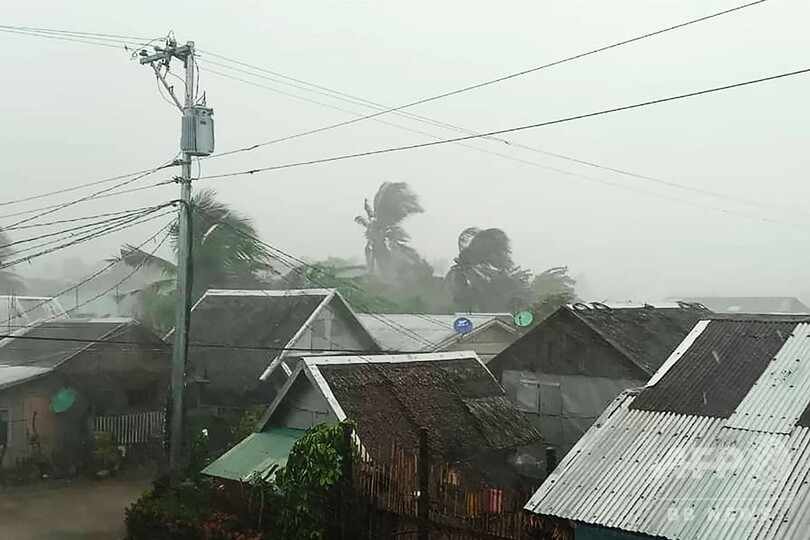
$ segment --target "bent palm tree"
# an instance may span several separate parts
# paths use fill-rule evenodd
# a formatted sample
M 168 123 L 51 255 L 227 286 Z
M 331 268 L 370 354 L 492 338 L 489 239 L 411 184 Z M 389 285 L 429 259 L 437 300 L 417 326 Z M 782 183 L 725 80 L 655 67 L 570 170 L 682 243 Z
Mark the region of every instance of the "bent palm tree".
M 385 182 L 379 188 L 371 204 L 367 198 L 364 204 L 365 216 L 359 214 L 354 221 L 365 228 L 366 245 L 365 250 L 366 263 L 369 273 L 390 276 L 396 268 L 405 266 L 422 260 L 416 251 L 408 245 L 410 237 L 400 224 L 409 215 L 422 213 L 423 209 L 419 203 L 417 195 L 412 192 L 406 183 L 395 183 Z
M 217 200 L 215 191 L 208 189 L 196 193 L 192 198 L 192 300 L 197 300 L 208 288 L 255 287 L 261 283 L 258 272 L 267 268 L 271 258 L 269 250 L 256 238 L 257 234 L 250 219 L 232 210 L 225 204 Z M 121 247 L 120 260 L 130 267 L 156 270 L 163 276 L 145 287 L 125 294 L 137 296 L 142 318 L 146 323 L 163 330 L 171 327 L 175 300 L 177 268 L 174 263 L 130 245 Z M 175 222 L 170 229 L 172 248 L 177 253 L 179 236 L 179 226 Z
M 518 304 L 523 302 L 530 273 L 514 265 L 511 255 L 510 240 L 503 230 L 495 228 L 481 230 L 475 226 L 463 230 L 458 239 L 459 252 L 446 277 L 457 307 L 465 311 L 513 309 Z

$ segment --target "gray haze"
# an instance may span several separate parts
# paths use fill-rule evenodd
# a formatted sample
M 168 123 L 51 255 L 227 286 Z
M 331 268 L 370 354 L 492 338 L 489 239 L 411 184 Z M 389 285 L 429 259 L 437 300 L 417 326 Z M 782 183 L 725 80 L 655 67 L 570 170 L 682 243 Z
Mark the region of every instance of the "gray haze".
M 362 231 L 352 220 L 382 181 L 407 181 L 420 196 L 426 212 L 405 222 L 414 244 L 428 260 L 452 261 L 459 231 L 471 225 L 502 228 L 512 237 L 516 262 L 535 271 L 567 264 L 589 298 L 653 300 L 672 295 L 809 295 L 807 269 L 810 265 L 810 218 L 680 191 L 488 141 L 475 141 L 475 146 L 638 189 L 773 220 L 751 219 L 600 184 L 452 145 L 196 184 L 217 188 L 222 199 L 253 218 L 266 241 L 302 257 L 362 257 Z M 179 41 L 194 39 L 200 48 L 386 104 L 396 105 L 516 71 L 732 6 L 741 2 L 680 1 L 412 2 L 290 2 L 44 1 L 3 1 L 3 24 L 158 37 L 173 29 Z M 180 114 L 160 98 L 153 75 L 123 51 L 0 33 L 0 119 L 0 167 L 5 197 L 23 197 L 157 165 L 177 153 Z M 510 140 L 645 175 L 751 199 L 799 212 L 806 210 L 810 189 L 807 183 L 810 74 L 743 89 L 510 135 Z M 416 113 L 484 132 L 810 67 L 810 2 L 772 0 L 764 5 L 592 57 L 413 109 Z M 342 113 L 203 72 L 201 85 L 215 111 L 219 152 L 352 118 Z M 206 175 L 425 141 L 429 138 L 370 121 L 202 164 Z M 58 272 L 63 258 L 80 256 L 97 259 L 111 256 L 122 241 L 138 242 L 158 229 L 158 222 L 33 262 L 24 272 L 32 276 Z M 176 197 L 173 186 L 97 201 L 53 218 L 131 208 Z M 385 120 L 447 138 L 455 133 L 391 116 Z M 67 194 L 34 205 L 68 200 Z M 369 110 L 329 101 L 364 113 Z

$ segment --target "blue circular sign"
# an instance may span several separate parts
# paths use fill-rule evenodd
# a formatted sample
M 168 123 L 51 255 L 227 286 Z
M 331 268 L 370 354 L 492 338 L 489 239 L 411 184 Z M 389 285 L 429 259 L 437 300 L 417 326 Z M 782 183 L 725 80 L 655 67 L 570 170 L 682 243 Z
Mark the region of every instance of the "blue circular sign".
M 473 328 L 473 322 L 469 318 L 463 317 L 459 317 L 453 322 L 453 326 L 455 331 L 460 334 L 468 334 L 472 332 Z

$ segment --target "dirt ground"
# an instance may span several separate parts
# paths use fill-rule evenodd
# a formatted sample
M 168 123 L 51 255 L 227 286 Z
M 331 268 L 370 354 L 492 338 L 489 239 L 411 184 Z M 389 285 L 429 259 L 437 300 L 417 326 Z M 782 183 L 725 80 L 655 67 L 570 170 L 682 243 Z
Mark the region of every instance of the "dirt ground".
M 151 476 L 146 474 L 96 481 L 81 479 L 69 481 L 56 481 L 0 491 L 0 540 L 122 540 L 125 535 L 123 524 L 125 507 L 138 498 L 151 482 Z

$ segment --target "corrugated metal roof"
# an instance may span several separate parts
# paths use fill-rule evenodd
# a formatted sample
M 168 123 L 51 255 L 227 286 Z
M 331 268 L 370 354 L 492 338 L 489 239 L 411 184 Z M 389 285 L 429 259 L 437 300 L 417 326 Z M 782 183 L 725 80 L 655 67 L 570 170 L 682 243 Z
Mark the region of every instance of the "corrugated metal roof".
M 0 388 L 14 385 L 52 371 L 48 368 L 29 366 L 12 366 L 0 365 Z
M 460 317 L 465 317 L 473 321 L 473 332 L 494 320 L 504 321 L 504 314 L 439 315 L 429 314 L 372 314 L 364 313 L 357 316 L 365 327 L 384 349 L 390 351 L 413 352 L 431 352 L 448 340 L 454 337 L 462 337 L 454 330 L 453 322 Z
M 537 513 L 673 539 L 732 539 L 805 538 L 810 527 L 810 514 L 802 509 L 809 504 L 807 475 L 810 464 L 810 428 L 797 428 L 789 435 L 767 433 L 727 428 L 725 419 L 633 410 L 628 407 L 634 396 L 623 394 L 577 444 L 526 505 L 526 509 Z
M 669 412 L 727 418 L 731 415 L 769 365 L 788 339 L 796 326 L 796 322 L 775 320 L 746 320 L 722 319 L 713 321 L 695 338 L 694 342 L 653 386 L 645 388 L 634 402 L 632 408 L 654 411 Z
M 289 428 L 272 428 L 265 431 L 251 434 L 205 468 L 201 473 L 211 476 L 238 481 L 249 480 L 252 476 L 257 475 L 265 479 L 272 475 L 273 466 L 284 466 L 291 450 L 296 441 L 304 435 L 306 431 Z
M 609 407 L 529 501 L 526 508 L 534 512 L 612 528 L 675 539 L 806 539 L 810 528 L 810 429 L 796 422 L 810 402 L 810 323 L 741 320 L 713 320 L 657 383 L 639 393 L 625 392 Z M 700 415 L 691 411 L 699 393 L 705 405 L 711 391 L 726 396 Z M 668 407 L 640 407 L 638 402 L 658 391 L 668 395 Z M 730 414 L 713 414 L 731 405 Z

